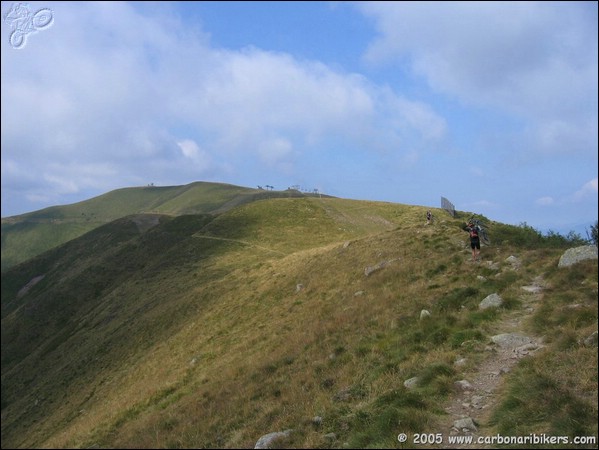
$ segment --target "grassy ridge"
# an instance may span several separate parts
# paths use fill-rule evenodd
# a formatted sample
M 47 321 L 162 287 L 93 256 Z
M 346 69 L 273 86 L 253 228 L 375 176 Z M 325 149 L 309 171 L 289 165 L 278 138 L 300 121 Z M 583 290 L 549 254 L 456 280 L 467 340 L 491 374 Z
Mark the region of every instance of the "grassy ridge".
M 52 207 L 26 214 L 2 219 L 2 271 L 31 258 L 109 222 L 128 215 L 154 213 L 174 216 L 196 214 L 221 213 L 245 203 L 267 198 L 306 196 L 297 191 L 267 191 L 220 183 L 196 182 L 187 185 L 162 187 L 150 186 L 118 189 L 88 200 L 68 205 Z
M 506 434 L 524 430 L 596 433 L 597 361 L 579 341 L 590 334 L 597 321 L 597 263 L 584 263 L 581 269 L 556 270 L 562 247 L 525 250 L 509 244 L 520 230 L 494 223 L 489 227 L 501 246 L 483 247 L 483 257 L 499 266 L 473 265 L 460 220 L 439 213 L 434 226 L 424 226 L 425 208 L 385 203 L 321 198 L 294 198 L 252 202 L 218 215 L 163 216 L 159 225 L 143 233 L 126 217 L 2 274 L 2 446 L 19 447 L 252 447 L 262 434 L 293 428 L 287 447 L 397 447 L 396 433 L 432 431 L 443 414 L 442 405 L 451 394 L 453 382 L 464 375 L 452 362 L 464 356 L 474 365 L 501 315 L 518 309 L 522 287 L 541 274 L 551 287 L 529 328 L 548 337 L 549 349 L 517 370 L 492 425 Z M 500 311 L 478 311 L 479 300 L 496 291 L 507 301 Z M 552 422 L 545 419 L 556 405 L 577 409 L 575 425 L 567 414 Z M 19 299 L 16 294 L 29 280 L 42 273 L 47 276 Z M 408 392 L 402 382 L 417 375 L 421 379 L 418 389 Z M 514 253 L 523 263 L 517 272 L 505 260 Z M 567 370 L 562 358 L 572 361 L 583 354 L 586 358 Z M 431 310 L 430 320 L 419 321 L 420 310 Z M 533 415 L 526 409 L 532 400 L 541 410 Z M 557 404 L 538 402 L 550 392 Z M 365 267 L 383 267 L 366 277 Z M 549 380 L 538 384 L 539 371 Z

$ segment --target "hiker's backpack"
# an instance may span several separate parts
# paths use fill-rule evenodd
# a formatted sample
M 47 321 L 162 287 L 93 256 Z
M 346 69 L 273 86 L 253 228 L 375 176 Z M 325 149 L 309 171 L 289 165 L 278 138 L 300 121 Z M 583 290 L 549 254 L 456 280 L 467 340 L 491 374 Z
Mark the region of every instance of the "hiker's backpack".
M 475 238 L 479 236 L 478 231 L 478 226 L 474 226 L 470 227 L 470 236 L 471 238 Z

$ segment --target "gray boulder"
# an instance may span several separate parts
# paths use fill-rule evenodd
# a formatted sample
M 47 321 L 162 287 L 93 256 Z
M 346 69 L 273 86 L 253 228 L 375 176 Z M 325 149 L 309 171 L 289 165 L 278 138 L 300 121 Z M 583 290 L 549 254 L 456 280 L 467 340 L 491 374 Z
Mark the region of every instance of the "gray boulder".
M 560 258 L 558 265 L 560 268 L 564 267 L 568 267 L 577 263 L 584 260 L 593 259 L 598 259 L 598 249 L 596 245 L 585 245 L 587 246 L 582 246 L 568 249 Z
M 500 307 L 503 303 L 503 299 L 496 293 L 494 293 L 484 298 L 479 305 L 479 309 L 483 310 L 489 308 L 496 308 Z
M 292 431 L 291 429 L 281 432 L 273 432 L 262 436 L 256 443 L 254 449 L 261 449 L 280 448 L 281 441 L 287 439 Z

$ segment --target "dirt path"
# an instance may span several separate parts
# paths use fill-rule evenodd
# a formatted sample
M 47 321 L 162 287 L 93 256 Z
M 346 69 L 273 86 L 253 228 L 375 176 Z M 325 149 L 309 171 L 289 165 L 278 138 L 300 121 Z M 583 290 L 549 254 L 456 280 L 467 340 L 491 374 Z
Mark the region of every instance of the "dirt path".
M 494 448 L 498 446 L 480 444 L 476 441 L 478 437 L 487 437 L 495 435 L 489 424 L 489 419 L 498 401 L 497 395 L 506 374 L 522 359 L 543 347 L 542 340 L 538 337 L 527 335 L 523 331 L 523 323 L 534 311 L 542 298 L 543 280 L 537 277 L 532 285 L 522 287 L 522 307 L 508 313 L 497 325 L 496 332 L 492 339 L 493 343 L 486 347 L 487 355 L 481 363 L 460 382 L 456 386 L 456 393 L 445 408 L 447 415 L 439 431 L 443 433 L 444 441 L 442 448 Z M 450 436 L 472 436 L 472 444 L 448 442 Z
M 287 256 L 287 254 L 280 251 L 269 248 L 252 243 L 245 241 L 234 239 L 212 236 L 196 234 L 192 237 L 202 239 L 209 239 L 223 241 L 236 243 L 260 249 L 269 252 L 275 253 L 283 256 Z

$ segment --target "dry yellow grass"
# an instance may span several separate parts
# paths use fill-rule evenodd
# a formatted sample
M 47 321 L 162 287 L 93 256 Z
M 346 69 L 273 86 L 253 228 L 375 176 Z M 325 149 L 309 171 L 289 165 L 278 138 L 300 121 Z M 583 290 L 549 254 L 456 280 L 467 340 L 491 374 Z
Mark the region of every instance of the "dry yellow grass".
M 273 200 L 246 205 L 220 217 L 192 238 L 220 245 L 226 250 L 167 273 L 139 289 L 131 285 L 122 289 L 126 295 L 153 295 L 157 305 L 151 310 L 157 322 L 175 313 L 178 321 L 167 336 L 138 352 L 145 340 L 151 342 L 152 329 L 130 337 L 131 354 L 119 367 L 109 364 L 95 375 L 88 388 L 80 387 L 42 424 L 21 441 L 22 446 L 62 448 L 95 446 L 121 448 L 238 448 L 253 447 L 260 436 L 271 431 L 294 430 L 286 445 L 293 447 L 326 447 L 369 442 L 377 447 L 393 442 L 399 419 L 414 431 L 426 429 L 440 412 L 437 405 L 448 396 L 447 387 L 461 375 L 452 367 L 455 360 L 470 348 L 474 362 L 477 347 L 460 347 L 460 339 L 470 339 L 478 333 L 484 336 L 491 317 L 481 317 L 474 306 L 496 287 L 508 298 L 517 297 L 521 286 L 553 264 L 558 251 L 541 254 L 518 252 L 524 267 L 515 275 L 506 270 L 504 259 L 519 250 L 509 246 L 483 247 L 483 260 L 494 261 L 503 268 L 497 271 L 469 263 L 470 254 L 460 222 L 435 209 L 437 222 L 425 227 L 425 207 L 314 198 Z M 564 365 L 557 369 L 559 379 L 577 384 L 581 396 L 596 395 L 596 358 L 574 375 Z M 415 375 L 426 375 L 430 382 L 415 394 L 407 394 L 402 382 Z M 588 356 L 584 348 L 567 352 L 567 362 Z M 426 324 L 418 319 L 421 309 L 433 310 L 434 318 Z M 364 268 L 386 262 L 386 266 L 366 277 Z M 203 277 L 207 270 L 220 276 L 207 280 Z M 323 436 L 334 432 L 338 439 L 332 442 Z M 313 423 L 314 416 L 322 416 L 322 424 Z M 481 275 L 490 280 L 485 284 L 478 279 Z M 557 370 L 552 363 L 546 370 Z

